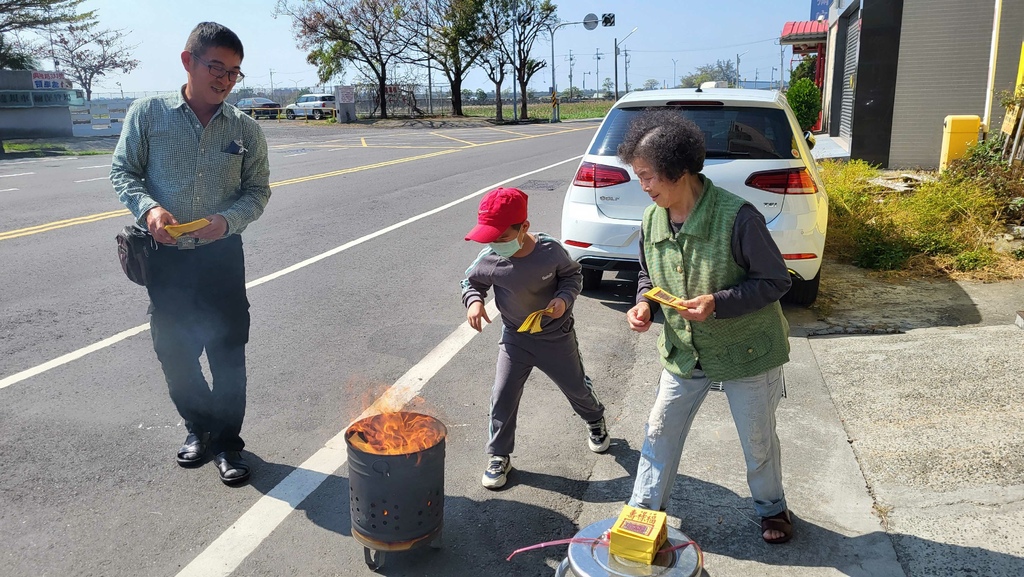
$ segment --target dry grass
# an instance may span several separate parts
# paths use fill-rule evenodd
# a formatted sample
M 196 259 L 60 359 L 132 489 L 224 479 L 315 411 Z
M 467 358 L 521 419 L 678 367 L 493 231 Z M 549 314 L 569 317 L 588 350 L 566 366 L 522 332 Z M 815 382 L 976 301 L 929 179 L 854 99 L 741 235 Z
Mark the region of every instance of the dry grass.
M 1024 181 L 1021 172 L 1005 165 L 993 153 L 996 143 L 981 144 L 966 158 L 945 172 L 909 191 L 899 191 L 873 183 L 883 172 L 861 161 L 841 162 L 825 160 L 820 167 L 830 198 L 830 216 L 825 256 L 841 262 L 879 271 L 890 277 L 941 277 L 990 281 L 1024 278 L 1024 249 L 1019 241 L 1006 236 L 1009 226 L 1020 223 L 1024 192 Z

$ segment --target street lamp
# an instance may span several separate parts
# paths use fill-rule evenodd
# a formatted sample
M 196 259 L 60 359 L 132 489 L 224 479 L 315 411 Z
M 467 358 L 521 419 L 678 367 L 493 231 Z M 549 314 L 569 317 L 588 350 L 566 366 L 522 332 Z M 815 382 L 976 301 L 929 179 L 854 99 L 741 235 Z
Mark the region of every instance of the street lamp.
M 115 83 L 118 87 L 120 91 L 122 101 L 124 98 L 123 89 L 121 83 L 119 82 L 115 82 Z
M 736 55 L 736 82 L 735 87 L 739 89 L 740 83 L 740 71 L 739 67 L 740 61 L 740 57 L 748 53 L 748 51 L 746 52 L 740 53 Z
M 618 84 L 618 66 L 619 45 L 624 42 L 629 36 L 637 30 L 637 27 L 634 27 L 623 39 L 620 43 L 616 38 L 614 45 L 614 56 L 613 54 L 614 62 L 615 90 L 615 100 L 617 101 L 619 97 Z

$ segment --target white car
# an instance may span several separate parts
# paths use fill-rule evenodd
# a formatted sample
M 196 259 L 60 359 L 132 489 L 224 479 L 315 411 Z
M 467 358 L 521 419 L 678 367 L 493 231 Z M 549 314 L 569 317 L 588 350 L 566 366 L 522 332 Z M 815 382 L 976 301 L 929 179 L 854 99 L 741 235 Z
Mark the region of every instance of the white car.
M 307 94 L 299 97 L 296 102 L 285 107 L 285 115 L 287 119 L 293 119 L 297 117 L 320 119 L 333 116 L 335 111 L 335 96 L 332 94 Z
M 707 152 L 703 173 L 719 186 L 747 200 L 763 213 L 771 234 L 783 255 L 794 282 L 784 301 L 808 306 L 817 298 L 828 215 L 828 199 L 810 149 L 814 141 L 810 133 L 803 134 L 783 95 L 775 91 L 712 88 L 708 89 L 674 89 L 631 92 L 618 101 L 607 114 L 584 155 L 564 200 L 561 225 L 562 243 L 573 258 L 583 266 L 584 290 L 598 289 L 604 271 L 639 270 L 639 238 L 643 211 L 652 203 L 629 166 L 620 162 L 615 153 L 632 119 L 647 108 L 672 108 L 695 122 L 704 133 Z

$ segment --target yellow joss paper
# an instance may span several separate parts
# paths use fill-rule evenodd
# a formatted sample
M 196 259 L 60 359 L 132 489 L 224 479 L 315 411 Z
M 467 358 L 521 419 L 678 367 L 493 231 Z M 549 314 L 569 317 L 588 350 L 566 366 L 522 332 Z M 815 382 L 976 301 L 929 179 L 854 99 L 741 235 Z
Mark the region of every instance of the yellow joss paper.
M 541 325 L 542 319 L 544 313 L 553 313 L 554 309 L 549 307 L 549 308 L 536 311 L 530 314 L 518 329 L 517 332 L 525 332 L 529 331 L 530 334 L 540 333 L 542 329 Z
M 685 310 L 688 308 L 680 304 L 683 300 L 681 298 L 671 294 L 664 290 L 658 287 L 654 287 L 642 295 L 661 304 L 680 310 Z
M 635 508 L 627 505 L 623 509 L 609 532 L 609 552 L 613 555 L 650 565 L 663 545 L 667 540 L 667 518 L 665 512 Z
M 187 223 L 175 225 L 169 225 L 164 228 L 172 237 L 176 239 L 181 235 L 190 233 L 196 231 L 209 225 L 210 221 L 204 218 L 199 219 Z

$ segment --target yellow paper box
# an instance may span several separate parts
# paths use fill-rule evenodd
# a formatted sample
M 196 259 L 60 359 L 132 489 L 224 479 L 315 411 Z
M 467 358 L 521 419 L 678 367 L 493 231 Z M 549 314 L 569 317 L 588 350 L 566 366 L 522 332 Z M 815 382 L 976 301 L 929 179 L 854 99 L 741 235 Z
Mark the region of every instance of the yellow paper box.
M 648 564 L 652 563 L 658 552 L 667 539 L 666 513 L 636 508 L 626 505 L 609 532 L 609 549 L 611 554 L 627 559 Z

